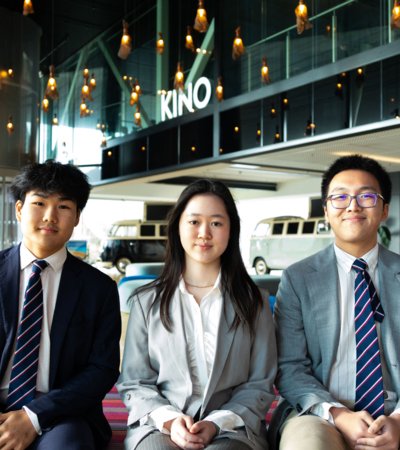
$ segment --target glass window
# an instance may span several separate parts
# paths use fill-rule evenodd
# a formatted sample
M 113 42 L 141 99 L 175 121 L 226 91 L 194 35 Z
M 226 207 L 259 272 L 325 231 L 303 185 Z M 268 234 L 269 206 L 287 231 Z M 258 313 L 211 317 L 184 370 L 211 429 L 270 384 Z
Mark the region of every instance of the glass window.
M 116 228 L 114 236 L 118 237 L 137 236 L 137 226 L 135 225 L 127 226 L 129 225 L 121 225 Z
M 299 227 L 299 223 L 297 222 L 289 222 L 287 228 L 287 234 L 297 234 L 298 232 Z
M 303 224 L 303 234 L 313 234 L 314 231 L 315 221 L 305 221 Z
M 275 223 L 273 226 L 272 235 L 279 235 L 283 234 L 284 223 Z
M 155 225 L 141 225 L 141 235 L 144 236 L 155 236 Z

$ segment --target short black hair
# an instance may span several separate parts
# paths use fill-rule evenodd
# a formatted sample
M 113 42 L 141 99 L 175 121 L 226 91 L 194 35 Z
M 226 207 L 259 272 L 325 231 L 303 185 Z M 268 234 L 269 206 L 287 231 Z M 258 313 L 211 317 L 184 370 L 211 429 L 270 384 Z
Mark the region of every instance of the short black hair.
M 85 174 L 75 166 L 71 164 L 62 164 L 52 160 L 48 160 L 43 163 L 34 163 L 22 168 L 20 173 L 14 179 L 10 186 L 10 190 L 15 202 L 19 200 L 24 203 L 25 199 L 27 193 L 33 190 L 39 190 L 46 193 L 53 194 L 61 194 L 76 202 L 78 211 L 82 211 L 86 204 L 90 193 L 91 187 Z
M 322 201 L 325 204 L 328 193 L 329 186 L 334 176 L 343 171 L 350 170 L 361 170 L 369 173 L 375 177 L 380 187 L 381 193 L 384 198 L 384 203 L 389 204 L 391 199 L 392 184 L 388 172 L 374 159 L 357 154 L 352 154 L 354 155 L 345 156 L 338 159 L 326 170 L 322 177 L 321 188 Z

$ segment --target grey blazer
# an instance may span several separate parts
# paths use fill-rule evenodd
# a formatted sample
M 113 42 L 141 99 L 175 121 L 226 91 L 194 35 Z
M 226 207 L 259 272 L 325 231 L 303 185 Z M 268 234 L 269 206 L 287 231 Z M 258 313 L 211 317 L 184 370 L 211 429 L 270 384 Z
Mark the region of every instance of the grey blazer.
M 191 395 L 193 386 L 190 376 L 183 323 L 184 319 L 179 296 L 175 295 L 171 302 L 171 317 L 173 321 L 173 330 L 169 333 L 161 323 L 158 302 L 151 308 L 156 291 L 150 290 L 134 298 L 129 319 L 121 374 L 117 387 L 129 411 L 128 424 L 128 434 L 125 443 L 125 449 L 133 450 L 143 438 L 155 429 L 148 425 L 140 425 L 139 420 L 160 406 L 171 404 L 186 414 L 193 415 L 192 411 L 187 411 L 187 401 Z M 276 373 L 276 351 L 274 331 L 270 309 L 266 301 L 256 321 L 255 333 L 252 338 L 247 328 L 241 326 L 234 330 L 229 329 L 234 317 L 234 309 L 229 299 L 225 299 L 217 337 L 216 356 L 200 413 L 200 420 L 212 411 L 222 409 L 232 411 L 241 417 L 246 425 L 244 430 L 238 430 L 233 437 L 251 445 L 254 450 L 267 449 L 266 436 L 265 415 L 274 398 L 273 383 Z
M 339 281 L 333 244 L 318 253 L 291 266 L 284 273 L 278 290 L 274 316 L 275 320 L 278 350 L 278 362 L 279 368 L 276 383 L 281 395 L 300 413 L 305 413 L 316 403 L 336 401 L 326 388 L 338 346 L 340 328 L 339 301 Z M 385 314 L 381 327 L 381 342 L 390 377 L 398 397 L 400 399 L 400 354 L 399 350 L 400 334 L 400 256 L 380 246 L 378 258 L 379 276 L 379 295 Z M 280 407 L 273 418 L 273 426 L 279 428 L 286 416 Z M 400 408 L 400 400 L 395 407 Z

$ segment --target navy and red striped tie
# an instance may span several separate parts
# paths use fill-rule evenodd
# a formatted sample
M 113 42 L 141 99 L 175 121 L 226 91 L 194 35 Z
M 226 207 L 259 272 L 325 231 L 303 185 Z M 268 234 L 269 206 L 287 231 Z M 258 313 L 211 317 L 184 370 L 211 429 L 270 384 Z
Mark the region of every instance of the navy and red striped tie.
M 355 287 L 355 326 L 357 363 L 356 368 L 356 386 L 355 411 L 367 410 L 374 419 L 384 413 L 384 396 L 382 372 L 378 336 L 375 321 L 383 322 L 384 314 L 383 309 L 371 279 L 366 269 L 368 264 L 361 258 L 354 261 L 352 268 L 356 272 Z
M 49 264 L 43 260 L 37 260 L 33 262 L 32 271 L 26 288 L 21 319 L 18 330 L 16 345 L 10 379 L 8 396 L 7 401 L 7 410 L 15 410 L 20 409 L 35 397 L 41 332 L 43 313 L 43 293 L 41 279 L 41 272 Z

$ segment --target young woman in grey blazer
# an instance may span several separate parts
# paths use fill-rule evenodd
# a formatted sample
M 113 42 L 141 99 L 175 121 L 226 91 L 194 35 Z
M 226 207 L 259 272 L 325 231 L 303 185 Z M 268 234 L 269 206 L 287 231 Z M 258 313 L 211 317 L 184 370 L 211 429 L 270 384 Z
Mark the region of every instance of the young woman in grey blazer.
M 234 201 L 228 188 L 223 183 L 207 180 L 199 180 L 192 183 L 183 191 L 169 217 L 167 249 L 164 270 L 159 278 L 134 294 L 126 337 L 125 350 L 118 388 L 129 411 L 127 437 L 124 444 L 127 450 L 182 449 L 204 449 L 258 450 L 267 449 L 265 415 L 274 397 L 273 384 L 276 372 L 276 349 L 270 307 L 247 273 L 241 257 L 239 245 L 240 221 Z

